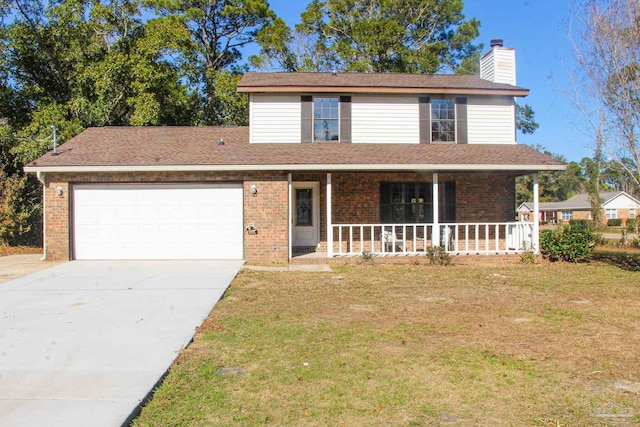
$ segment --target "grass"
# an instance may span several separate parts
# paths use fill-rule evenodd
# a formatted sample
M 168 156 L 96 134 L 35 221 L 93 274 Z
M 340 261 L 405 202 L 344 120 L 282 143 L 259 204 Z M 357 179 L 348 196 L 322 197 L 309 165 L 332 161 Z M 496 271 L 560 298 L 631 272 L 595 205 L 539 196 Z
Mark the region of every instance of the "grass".
M 640 423 L 640 302 L 640 275 L 604 263 L 434 267 L 425 265 L 385 265 L 365 263 L 335 269 L 330 273 L 260 272 L 242 271 L 196 335 L 193 343 L 182 351 L 166 379 L 134 424 L 138 426 L 296 425 L 308 426 L 449 425 L 509 426 L 514 425 L 549 426 L 564 425 L 635 425 Z
M 26 246 L 6 246 L 0 245 L 0 256 L 18 255 L 27 254 L 35 254 L 42 253 L 43 251 L 42 247 Z

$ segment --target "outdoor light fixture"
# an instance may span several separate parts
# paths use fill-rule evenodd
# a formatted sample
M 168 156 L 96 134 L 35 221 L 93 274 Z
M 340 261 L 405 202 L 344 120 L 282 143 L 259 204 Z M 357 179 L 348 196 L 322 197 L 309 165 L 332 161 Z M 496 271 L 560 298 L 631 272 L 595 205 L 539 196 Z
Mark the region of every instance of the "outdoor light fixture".
M 59 185 L 56 189 L 56 193 L 58 197 L 62 198 L 63 196 L 63 188 L 60 186 Z
M 258 191 L 256 186 L 257 185 L 253 184 L 250 189 L 251 192 L 254 197 L 257 196 Z

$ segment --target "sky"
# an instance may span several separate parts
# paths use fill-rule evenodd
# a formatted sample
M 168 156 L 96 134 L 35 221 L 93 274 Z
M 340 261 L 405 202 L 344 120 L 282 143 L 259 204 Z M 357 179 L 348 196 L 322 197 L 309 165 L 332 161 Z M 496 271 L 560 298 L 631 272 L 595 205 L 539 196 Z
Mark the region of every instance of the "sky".
M 518 134 L 518 142 L 543 148 L 553 153 L 562 155 L 569 161 L 578 161 L 592 155 L 593 149 L 580 130 L 580 117 L 560 88 L 567 87 L 567 75 L 573 67 L 571 62 L 572 48 L 568 38 L 571 0 L 464 0 L 464 13 L 467 18 L 475 17 L 481 21 L 479 38 L 474 42 L 484 44 L 484 52 L 488 51 L 490 39 L 504 39 L 504 46 L 516 49 L 517 85 L 530 90 L 530 95 L 523 99 L 519 99 L 519 103 L 531 105 L 540 128 L 532 135 Z M 300 14 L 309 2 L 302 0 L 269 0 L 272 9 L 292 27 L 300 21 Z

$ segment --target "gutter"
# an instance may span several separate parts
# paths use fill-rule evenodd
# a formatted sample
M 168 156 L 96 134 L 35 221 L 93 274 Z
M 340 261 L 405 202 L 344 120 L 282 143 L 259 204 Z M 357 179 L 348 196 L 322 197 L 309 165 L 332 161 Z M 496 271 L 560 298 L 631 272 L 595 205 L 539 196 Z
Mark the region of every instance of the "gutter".
M 43 202 L 42 211 L 42 237 L 43 251 L 43 255 L 40 261 L 44 261 L 47 259 L 46 240 L 46 192 L 45 173 L 42 171 L 37 171 L 36 175 L 37 179 L 41 182 L 43 186 L 42 197 Z
M 225 172 L 234 171 L 375 171 L 418 171 L 441 172 L 456 172 L 463 171 L 482 172 L 501 171 L 516 172 L 561 171 L 566 169 L 566 165 L 562 164 L 556 165 L 544 165 L 484 164 L 480 165 L 462 164 L 453 164 L 447 165 L 435 164 L 307 164 L 276 164 L 272 165 L 162 165 L 138 166 L 134 165 L 120 166 L 32 166 L 23 167 L 25 172 L 34 173 L 49 173 L 106 172 L 182 172 L 205 171 Z

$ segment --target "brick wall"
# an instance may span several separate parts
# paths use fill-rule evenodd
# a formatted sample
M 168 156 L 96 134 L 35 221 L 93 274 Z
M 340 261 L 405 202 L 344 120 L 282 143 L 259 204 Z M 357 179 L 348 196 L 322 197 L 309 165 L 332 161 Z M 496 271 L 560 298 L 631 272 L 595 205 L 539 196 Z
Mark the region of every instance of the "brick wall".
M 249 262 L 282 262 L 288 260 L 288 192 L 287 175 L 282 172 L 217 173 L 213 172 L 148 172 L 144 173 L 88 173 L 56 174 L 50 173 L 45 175 L 46 225 L 45 242 L 48 260 L 71 260 L 71 197 L 73 183 L 152 183 L 191 182 L 195 183 L 238 182 L 243 183 L 244 195 L 244 227 L 253 222 L 259 233 L 251 236 L 244 232 L 245 259 Z M 258 193 L 255 197 L 250 193 L 251 185 L 256 185 Z M 55 190 L 60 186 L 63 191 L 62 197 L 58 197 Z
M 247 262 L 286 262 L 288 258 L 288 211 L 289 207 L 287 174 L 283 172 L 218 173 L 214 172 L 149 172 L 145 173 L 99 173 L 47 174 L 45 187 L 46 209 L 46 249 L 48 259 L 66 260 L 71 258 L 71 197 L 73 183 L 101 183 L 242 182 L 244 192 L 244 226 L 252 224 L 259 230 L 255 235 L 244 234 L 244 254 Z M 439 174 L 439 181 L 456 181 L 456 222 L 509 222 L 514 220 L 515 191 L 514 176 L 507 174 Z M 333 224 L 380 223 L 380 182 L 432 182 L 432 173 L 332 173 L 332 198 Z M 326 251 L 326 173 L 292 174 L 293 181 L 316 181 L 320 183 L 320 250 Z M 56 190 L 60 186 L 64 192 L 62 197 L 57 197 Z M 258 189 L 255 197 L 251 192 L 252 184 Z

